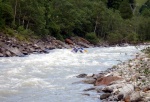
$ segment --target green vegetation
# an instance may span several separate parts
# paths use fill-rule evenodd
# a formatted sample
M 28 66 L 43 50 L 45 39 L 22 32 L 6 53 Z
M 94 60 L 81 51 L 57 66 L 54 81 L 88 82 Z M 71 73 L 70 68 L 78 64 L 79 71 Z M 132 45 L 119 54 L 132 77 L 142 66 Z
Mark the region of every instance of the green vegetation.
M 144 41 L 150 41 L 150 0 L 0 0 L 0 30 L 11 35 L 19 38 L 20 40 L 25 39 L 29 39 L 31 36 L 46 37 L 49 35 L 53 36 L 63 41 L 63 40 L 72 36 L 78 36 L 83 37 L 90 41 L 90 42 L 94 44 L 98 43 L 100 39 L 103 41 L 107 41 L 111 44 L 122 43 L 126 42 L 131 43 L 136 43 Z
M 148 0 L 136 0 L 138 6 L 140 6 L 140 7 L 144 4 L 146 4 L 144 3 Z
M 99 42 L 99 40 L 94 32 L 90 33 L 87 33 L 85 37 L 85 38 L 91 42 L 91 43 L 95 44 Z

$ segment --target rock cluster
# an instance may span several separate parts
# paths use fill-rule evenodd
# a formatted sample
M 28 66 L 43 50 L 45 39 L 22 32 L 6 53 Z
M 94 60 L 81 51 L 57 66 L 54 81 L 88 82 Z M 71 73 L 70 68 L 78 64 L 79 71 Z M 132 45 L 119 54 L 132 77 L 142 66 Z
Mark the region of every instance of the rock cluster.
M 99 98 L 103 101 L 101 102 L 150 102 L 150 58 L 148 58 L 146 54 L 142 53 L 136 55 L 136 58 L 133 59 L 123 63 L 121 63 L 111 68 L 104 72 L 98 74 L 88 75 L 84 74 L 79 76 L 84 76 L 85 80 L 84 78 L 83 82 L 93 84 L 94 86 L 92 89 L 96 91 L 101 94 Z M 92 78 L 95 81 L 91 81 Z M 83 90 L 86 91 L 84 90 L 89 91 L 88 89 Z
M 92 45 L 86 40 L 82 38 L 78 37 L 73 37 L 69 39 L 66 39 L 65 42 L 60 41 L 55 38 L 50 36 L 46 38 L 42 39 L 39 39 L 31 38 L 30 41 L 20 41 L 14 37 L 7 36 L 6 34 L 0 33 L 0 57 L 5 57 L 20 56 L 20 57 L 31 54 L 32 53 L 48 53 L 49 51 L 49 50 L 57 48 L 58 49 L 67 48 L 71 48 L 75 46 L 85 47 L 87 48 L 92 46 L 94 45 Z

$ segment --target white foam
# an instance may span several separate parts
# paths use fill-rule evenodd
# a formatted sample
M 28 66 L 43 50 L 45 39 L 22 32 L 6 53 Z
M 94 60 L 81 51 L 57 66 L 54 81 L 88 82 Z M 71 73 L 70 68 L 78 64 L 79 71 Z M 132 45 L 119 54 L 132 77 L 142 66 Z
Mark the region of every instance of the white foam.
M 40 94 L 46 94 L 50 95 L 53 94 L 52 97 L 47 97 L 46 99 L 52 98 L 55 102 L 57 102 L 57 99 L 60 100 L 59 97 L 52 93 L 52 92 L 57 93 L 58 90 L 58 92 L 63 98 L 67 100 L 67 99 L 66 95 L 65 97 L 66 91 L 69 91 L 68 97 L 74 97 L 70 99 L 74 99 L 76 100 L 80 99 L 83 102 L 82 97 L 84 96 L 77 95 L 75 94 L 80 92 L 76 89 L 83 90 L 86 85 L 80 86 L 76 85 L 70 86 L 73 84 L 70 84 L 76 80 L 77 80 L 75 76 L 80 74 L 83 73 L 97 73 L 97 71 L 105 70 L 110 67 L 114 64 L 119 63 L 117 60 L 123 61 L 128 59 L 134 57 L 135 53 L 140 52 L 133 46 L 129 46 L 127 47 L 119 47 L 99 48 L 95 48 L 85 49 L 89 51 L 86 53 L 72 53 L 70 49 L 57 49 L 53 50 L 48 54 L 33 54 L 29 56 L 25 57 L 0 58 L 0 96 L 3 95 L 6 97 L 11 100 L 10 95 L 14 95 L 15 93 L 14 100 L 11 101 L 16 101 L 15 97 L 20 97 L 20 96 L 19 92 L 22 91 L 21 97 L 26 96 L 26 94 L 33 94 L 33 89 L 35 93 L 35 95 L 40 96 L 42 95 Z M 32 97 L 28 97 L 28 101 L 33 101 Z M 23 97 L 20 102 L 26 102 Z M 46 89 L 50 90 L 47 92 L 41 90 L 46 90 L 48 90 Z M 36 90 L 40 90 L 41 91 L 35 91 Z M 38 97 L 41 98 L 43 97 Z M 0 100 L 1 102 L 1 97 Z M 37 101 L 39 100 L 34 100 Z M 61 93 L 60 92 L 61 89 Z

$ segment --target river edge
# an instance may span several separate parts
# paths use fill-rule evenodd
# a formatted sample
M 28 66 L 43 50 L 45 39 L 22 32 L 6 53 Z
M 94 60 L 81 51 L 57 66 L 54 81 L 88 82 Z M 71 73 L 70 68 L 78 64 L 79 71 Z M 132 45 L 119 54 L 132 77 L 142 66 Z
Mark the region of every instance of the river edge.
M 34 38 L 32 37 L 27 41 L 22 40 L 15 37 L 11 37 L 11 36 L 0 32 L 0 57 L 12 57 L 16 56 L 20 57 L 24 57 L 24 56 L 32 54 L 49 53 L 50 50 L 57 49 L 69 49 L 74 47 L 78 47 L 89 48 L 94 47 L 96 46 L 90 43 L 90 42 L 85 39 L 81 37 L 75 36 L 77 37 L 73 37 L 66 39 L 64 40 L 66 41 L 61 41 L 57 39 L 56 38 L 51 36 L 47 36 L 46 38 Z
M 47 36 L 46 38 L 39 38 L 41 39 L 31 37 L 28 42 L 9 35 L 4 33 L 0 32 L 0 57 L 15 57 L 13 56 L 23 57 L 27 55 L 33 54 L 48 53 L 49 53 L 50 50 L 57 49 L 72 49 L 74 47 L 90 48 L 95 47 L 104 47 L 121 46 L 127 46 L 130 44 L 124 43 L 116 45 L 110 45 L 106 42 L 100 42 L 100 43 L 95 45 L 90 43 L 90 42 L 85 39 L 81 37 L 76 36 L 74 37 L 68 38 L 63 41 L 61 41 L 57 39 L 56 38 L 51 36 Z M 145 43 L 146 45 L 150 43 Z
M 129 60 L 125 62 L 122 62 L 103 72 L 101 72 L 98 74 L 89 75 L 85 74 L 81 74 L 76 77 L 81 78 L 85 78 L 81 81 L 87 84 L 93 84 L 93 87 L 88 89 L 83 90 L 85 93 L 82 95 L 86 95 L 90 96 L 90 94 L 86 94 L 87 91 L 96 91 L 98 94 L 98 96 L 94 96 L 98 98 L 103 102 L 150 102 L 150 59 L 146 53 L 142 52 L 141 53 L 137 53 L 134 59 Z
M 91 76 L 87 76 L 83 74 L 77 77 L 81 77 L 86 76 L 87 78 L 88 79 L 84 80 L 85 83 L 94 84 L 95 87 L 90 89 L 85 89 L 84 91 L 94 90 L 98 92 L 99 93 L 104 93 L 98 97 L 104 101 L 104 102 L 109 101 L 113 101 L 113 102 L 117 101 L 128 102 L 139 102 L 141 99 L 141 102 L 146 102 L 150 101 L 150 87 L 149 81 L 150 78 L 144 74 L 143 74 L 150 66 L 148 63 L 150 63 L 150 60 L 145 54 L 141 53 L 137 54 L 136 58 L 128 61 L 129 62 L 124 62 L 113 67 L 114 68 L 109 69 L 106 71 L 98 74 L 94 74 Z M 36 41 L 32 43 L 26 42 L 28 43 L 24 43 L 20 42 L 13 38 L 7 38 L 1 40 L 4 42 L 0 44 L 4 47 L 0 47 L 0 51 L 3 51 L 2 55 L 6 54 L 7 55 L 2 57 L 23 56 L 27 54 L 27 55 L 31 53 L 48 53 L 47 48 L 48 50 L 52 49 L 71 48 L 75 46 L 82 46 L 87 48 L 90 47 L 94 47 L 94 46 L 89 44 L 84 40 L 81 37 L 78 43 L 77 41 L 74 45 L 74 42 L 69 44 L 69 39 L 67 44 L 58 40 L 54 39 L 56 38 L 50 37 L 46 42 L 40 41 Z M 107 85 L 103 87 L 100 86 L 103 85 Z M 21 56 L 23 50 L 24 51 L 22 56 Z M 143 69 L 144 66 L 149 66 L 144 68 Z M 133 72 L 134 73 L 129 73 L 129 72 Z M 80 42 L 83 41 L 82 43 Z M 147 84 L 142 84 L 145 83 Z

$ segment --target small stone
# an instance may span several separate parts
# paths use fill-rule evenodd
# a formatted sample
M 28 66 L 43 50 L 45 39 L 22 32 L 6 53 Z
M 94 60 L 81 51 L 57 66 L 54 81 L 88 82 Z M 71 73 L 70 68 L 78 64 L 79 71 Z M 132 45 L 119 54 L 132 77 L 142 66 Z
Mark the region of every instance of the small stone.
M 85 83 L 90 84 L 94 84 L 96 80 L 97 79 L 91 78 L 89 78 L 82 81 Z
M 101 100 L 108 98 L 111 94 L 109 93 L 104 93 L 106 94 L 102 94 L 100 97 Z
M 89 88 L 87 89 L 82 90 L 85 91 L 95 90 L 95 88 Z
M 90 94 L 86 93 L 81 94 L 83 95 L 90 96 Z
M 143 92 L 149 91 L 150 90 L 150 86 L 147 86 L 143 88 Z
M 75 77 L 79 78 L 84 78 L 88 75 L 84 73 L 83 74 L 79 74 L 79 75 Z
M 103 89 L 102 90 L 103 92 L 108 93 L 112 93 L 113 91 L 113 89 L 106 87 Z
M 128 94 L 124 99 L 125 102 L 132 102 L 130 100 L 130 96 Z
M 118 96 L 118 100 L 122 100 L 124 96 L 122 95 L 124 94 L 119 94 Z

